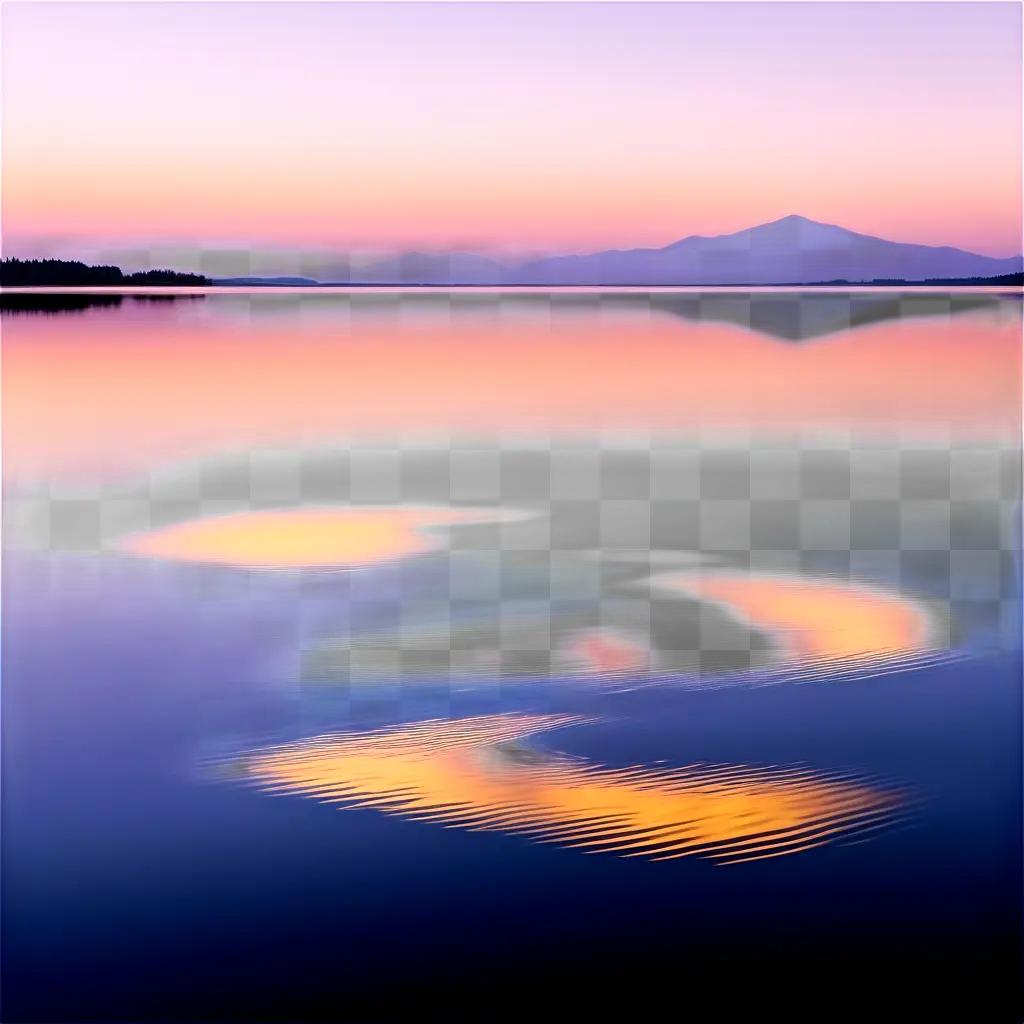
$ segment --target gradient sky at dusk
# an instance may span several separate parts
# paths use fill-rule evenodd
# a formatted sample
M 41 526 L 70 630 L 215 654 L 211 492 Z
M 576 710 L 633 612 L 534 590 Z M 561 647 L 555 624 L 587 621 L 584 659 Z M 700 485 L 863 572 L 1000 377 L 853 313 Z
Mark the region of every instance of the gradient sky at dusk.
M 591 249 L 609 245 L 664 244 L 687 234 L 731 231 L 793 212 L 897 240 L 950 244 L 997 256 L 1021 251 L 1021 6 L 1016 3 L 708 3 L 646 4 L 15 3 L 3 8 L 3 223 L 6 255 L 38 255 L 106 245 L 222 245 L 304 247 Z

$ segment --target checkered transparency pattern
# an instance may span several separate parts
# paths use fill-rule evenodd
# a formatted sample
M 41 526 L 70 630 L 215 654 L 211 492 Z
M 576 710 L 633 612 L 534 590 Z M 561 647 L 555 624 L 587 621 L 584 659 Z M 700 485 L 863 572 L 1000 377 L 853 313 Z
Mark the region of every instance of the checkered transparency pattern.
M 423 712 L 447 714 L 446 701 L 471 714 L 479 694 L 523 681 L 663 678 L 705 685 L 769 677 L 779 658 L 773 638 L 720 605 L 656 585 L 664 573 L 725 571 L 811 580 L 857 581 L 912 598 L 928 610 L 938 648 L 972 651 L 1020 649 L 1020 450 L 994 441 L 967 442 L 952 425 L 948 436 L 855 436 L 826 415 L 804 433 L 770 439 L 741 428 L 669 433 L 504 434 L 326 438 L 318 449 L 258 448 L 160 468 L 121 483 L 8 486 L 4 512 L 8 552 L 42 562 L 52 595 L 88 585 L 98 604 L 123 583 L 140 579 L 172 601 L 209 608 L 211 628 L 221 614 L 249 617 L 254 649 L 279 652 L 261 670 L 298 689 L 304 701 L 382 708 L 421 701 L 428 689 L 443 702 Z M 961 313 L 976 312 L 989 324 L 1019 325 L 1019 305 L 989 294 L 908 292 L 540 291 L 355 288 L 348 291 L 224 290 L 173 308 L 178 320 L 241 324 L 244 332 L 281 321 L 344 335 L 366 323 L 450 322 L 472 313 L 493 326 L 513 318 L 541 331 L 563 316 L 672 323 L 685 346 L 693 323 L 754 333 L 789 357 L 813 359 L 815 347 L 884 321 L 930 318 L 938 330 Z M 118 543 L 128 535 L 211 516 L 254 510 L 352 504 L 466 506 L 496 510 L 494 520 L 448 528 L 437 552 L 363 570 L 264 572 L 140 560 L 119 553 Z M 287 267 L 272 267 L 273 254 L 239 249 L 136 253 L 138 265 L 190 267 L 215 276 L 280 273 L 322 276 L 322 254 L 305 254 Z M 104 296 L 135 311 L 143 298 Z
M 657 674 L 705 681 L 769 667 L 775 658 L 770 639 L 721 607 L 651 588 L 651 575 L 692 567 L 863 582 L 914 597 L 931 609 L 939 629 L 938 646 L 1019 647 L 1020 452 L 989 444 L 885 443 L 835 435 L 768 441 L 740 434 L 730 438 L 606 433 L 584 437 L 393 438 L 298 452 L 268 449 L 160 470 L 132 482 L 94 487 L 57 486 L 9 497 L 6 511 L 9 548 L 48 550 L 51 558 L 110 557 L 123 536 L 198 518 L 242 511 L 324 505 L 453 505 L 496 510 L 495 520 L 448 528 L 447 543 L 436 553 L 364 571 L 291 573 L 286 585 L 318 612 L 304 633 L 296 673 L 307 681 L 398 693 L 421 680 L 452 686 L 466 680 L 529 680 L 584 673 Z M 266 573 L 179 566 L 174 572 L 198 593 L 222 598 L 227 577 L 247 580 L 245 591 L 258 594 Z M 499 509 L 523 513 L 502 521 Z

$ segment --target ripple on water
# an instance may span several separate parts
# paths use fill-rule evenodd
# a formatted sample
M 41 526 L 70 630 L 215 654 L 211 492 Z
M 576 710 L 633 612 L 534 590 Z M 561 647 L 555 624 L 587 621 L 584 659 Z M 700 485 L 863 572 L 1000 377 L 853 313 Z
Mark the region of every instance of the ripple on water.
M 925 606 L 903 594 L 857 583 L 828 579 L 712 570 L 663 574 L 652 580 L 656 590 L 686 594 L 704 602 L 712 602 L 771 638 L 779 661 L 785 667 L 800 666 L 806 675 L 831 674 L 852 668 L 868 668 L 917 660 L 937 648 L 935 623 Z
M 569 756 L 531 750 L 518 742 L 537 733 L 582 723 L 583 718 L 561 715 L 502 714 L 455 720 L 432 720 L 368 732 L 332 734 L 245 754 L 230 763 L 248 782 L 268 792 L 299 795 L 346 807 L 373 808 L 402 817 L 477 830 L 503 831 L 579 850 L 659 860 L 697 855 L 728 864 L 795 853 L 886 822 L 897 814 L 903 798 L 892 789 L 845 774 L 798 766 L 757 766 L 737 764 L 696 764 L 672 769 L 639 765 L 616 768 Z

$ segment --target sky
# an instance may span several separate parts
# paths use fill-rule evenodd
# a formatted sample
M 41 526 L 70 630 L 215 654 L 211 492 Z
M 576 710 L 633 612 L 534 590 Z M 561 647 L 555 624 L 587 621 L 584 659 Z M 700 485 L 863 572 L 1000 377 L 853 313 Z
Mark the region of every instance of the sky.
M 527 254 L 668 243 L 685 235 L 729 232 L 794 213 L 897 240 L 951 245 L 1001 257 L 1021 250 L 1021 5 L 1017 3 L 49 3 L 15 0 L 2 8 L 3 234 L 5 256 L 66 255 L 116 247 L 223 246 L 293 250 L 473 249 Z

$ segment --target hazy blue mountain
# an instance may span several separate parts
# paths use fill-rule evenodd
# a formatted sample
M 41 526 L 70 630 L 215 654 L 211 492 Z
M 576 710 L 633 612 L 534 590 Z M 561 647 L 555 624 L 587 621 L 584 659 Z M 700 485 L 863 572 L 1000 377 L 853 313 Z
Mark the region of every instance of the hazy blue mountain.
M 354 284 L 416 284 L 435 285 L 464 284 L 469 285 L 506 283 L 509 269 L 492 258 L 472 253 L 438 253 L 410 252 L 387 258 L 364 267 L 351 267 L 347 280 Z
M 270 286 L 281 287 L 288 286 L 297 287 L 318 285 L 318 281 L 309 277 L 289 276 L 273 276 L 263 277 L 262 276 L 245 276 L 213 279 L 212 284 L 226 286 Z
M 1021 270 L 1021 257 L 993 258 L 946 246 L 938 247 L 893 242 L 794 215 L 724 236 L 691 236 L 658 249 L 613 250 L 584 255 L 553 256 L 523 265 L 515 272 L 516 283 L 550 285 L 722 285 L 807 283 L 840 280 L 852 282 L 880 279 L 921 280 L 930 278 L 979 277 L 1013 273 Z
M 217 284 L 295 285 L 325 283 L 364 285 L 467 285 L 610 286 L 803 284 L 833 282 L 923 281 L 933 279 L 989 278 L 1022 272 L 1022 257 L 994 258 L 952 248 L 894 242 L 794 215 L 727 235 L 687 237 L 660 248 L 636 248 L 570 255 L 556 255 L 519 264 L 503 263 L 487 255 L 470 252 L 403 252 L 365 264 L 353 264 L 344 254 L 325 262 L 315 271 L 316 281 L 308 277 L 241 277 L 216 279 Z

